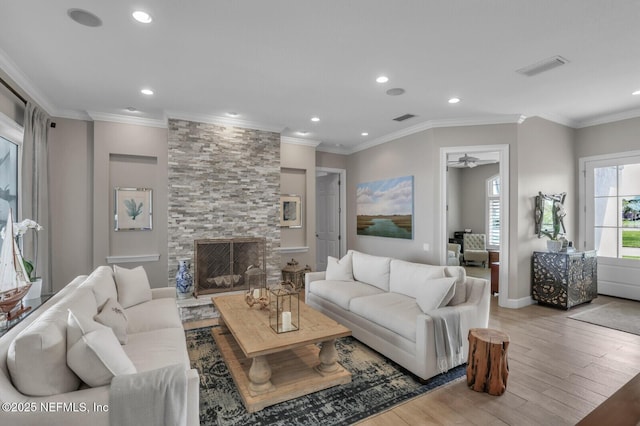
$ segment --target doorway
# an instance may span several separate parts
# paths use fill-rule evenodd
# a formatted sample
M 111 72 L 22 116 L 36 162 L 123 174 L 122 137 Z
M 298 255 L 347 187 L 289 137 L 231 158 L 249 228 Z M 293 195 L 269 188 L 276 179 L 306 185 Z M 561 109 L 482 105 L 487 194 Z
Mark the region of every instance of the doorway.
M 316 172 L 316 271 L 326 271 L 328 256 L 341 258 L 346 251 L 346 240 L 345 236 L 346 224 L 346 170 L 338 169 L 318 167 Z
M 499 248 L 500 254 L 498 280 L 499 306 L 507 306 L 508 297 L 509 231 L 509 166 L 508 162 L 509 156 L 509 145 L 486 145 L 451 147 L 444 147 L 440 149 L 440 178 L 441 186 L 440 193 L 441 207 L 440 211 L 441 237 L 441 264 L 447 264 L 448 245 L 450 236 L 455 231 L 464 231 L 468 226 L 461 222 L 459 212 L 450 212 L 450 199 L 449 192 L 454 182 L 450 180 L 447 168 L 455 163 L 465 163 L 465 157 L 493 158 L 497 160 L 500 185 L 499 205 L 500 241 Z M 486 234 L 486 226 L 474 225 L 473 232 Z M 451 157 L 464 160 L 449 163 Z M 462 226 L 463 229 L 452 229 L 451 226 Z M 458 202 L 459 209 L 465 208 Z M 482 196 L 486 198 L 483 186 Z M 485 208 L 484 201 L 481 208 Z

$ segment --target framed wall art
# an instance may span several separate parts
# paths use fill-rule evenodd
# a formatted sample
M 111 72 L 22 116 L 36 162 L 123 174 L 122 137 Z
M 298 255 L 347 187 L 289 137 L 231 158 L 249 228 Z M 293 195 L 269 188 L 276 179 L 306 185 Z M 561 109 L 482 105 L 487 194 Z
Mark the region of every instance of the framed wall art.
M 406 176 L 396 178 L 358 184 L 356 196 L 357 235 L 362 235 L 406 239 L 413 239 L 413 176 Z
M 146 188 L 127 188 L 115 187 L 114 192 L 114 227 L 115 231 L 131 230 L 152 230 L 152 189 Z
M 288 195 L 280 195 L 280 227 L 297 228 L 302 228 L 302 196 L 298 195 L 290 194 Z

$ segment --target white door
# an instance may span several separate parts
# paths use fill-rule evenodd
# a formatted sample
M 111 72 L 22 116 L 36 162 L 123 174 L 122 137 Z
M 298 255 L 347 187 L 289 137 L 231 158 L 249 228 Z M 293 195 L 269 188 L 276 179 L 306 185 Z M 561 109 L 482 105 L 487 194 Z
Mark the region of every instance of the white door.
M 318 271 L 325 271 L 327 264 L 327 256 L 340 257 L 340 175 L 337 173 L 320 173 L 316 179 L 316 266 Z

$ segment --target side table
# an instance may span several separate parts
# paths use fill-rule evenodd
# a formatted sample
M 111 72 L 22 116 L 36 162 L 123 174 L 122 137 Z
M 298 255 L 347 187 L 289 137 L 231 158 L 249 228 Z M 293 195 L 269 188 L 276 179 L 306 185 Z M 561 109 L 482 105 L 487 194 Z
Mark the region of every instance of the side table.
M 469 387 L 475 391 L 484 392 L 497 396 L 501 395 L 505 392 L 506 388 L 509 371 L 508 366 L 508 356 L 509 336 L 504 332 L 497 330 L 485 328 L 475 328 L 469 330 L 468 338 L 469 342 L 469 350 L 467 372 L 467 383 Z

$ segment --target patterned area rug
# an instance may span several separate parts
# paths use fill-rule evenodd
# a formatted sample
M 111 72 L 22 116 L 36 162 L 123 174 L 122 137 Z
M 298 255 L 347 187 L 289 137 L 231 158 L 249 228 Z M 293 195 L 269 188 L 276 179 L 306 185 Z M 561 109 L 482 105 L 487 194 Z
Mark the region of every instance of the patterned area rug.
M 585 322 L 634 334 L 640 335 L 640 303 L 628 303 L 612 302 L 568 316 L 572 319 Z
M 323 425 L 348 425 L 385 410 L 393 406 L 448 383 L 465 375 L 466 364 L 431 379 L 425 384 L 421 384 L 410 373 L 353 338 L 339 339 L 336 344 L 342 365 L 352 373 L 352 383 L 331 388 L 269 407 L 252 414 L 246 411 L 232 379 L 211 335 L 209 327 L 186 331 L 187 345 L 192 367 L 198 370 L 200 377 L 200 425 Z

